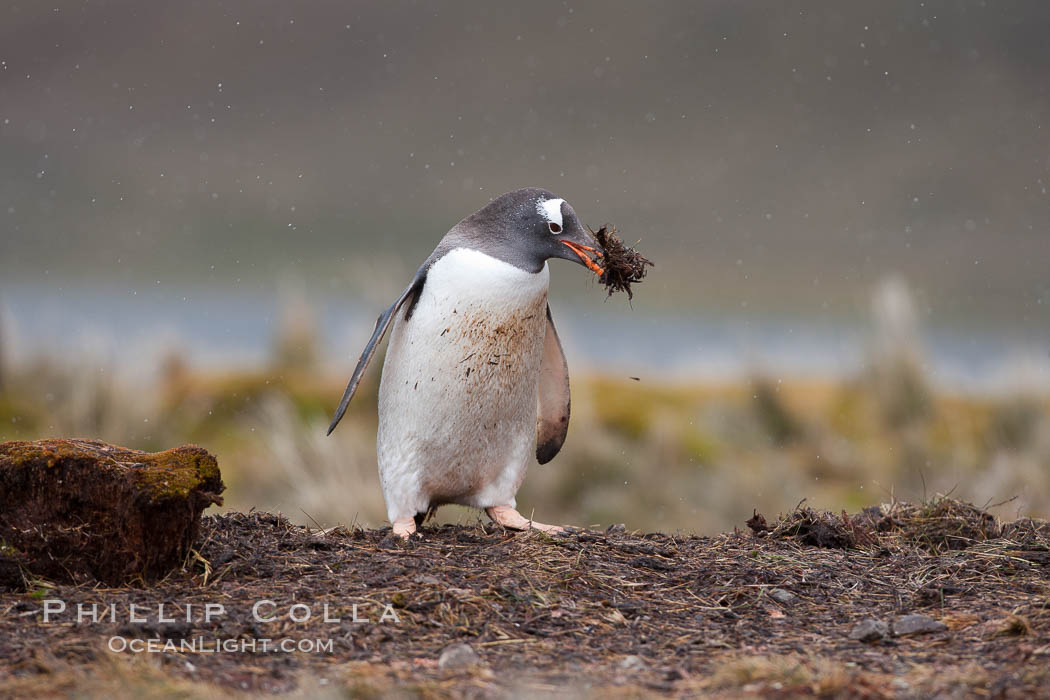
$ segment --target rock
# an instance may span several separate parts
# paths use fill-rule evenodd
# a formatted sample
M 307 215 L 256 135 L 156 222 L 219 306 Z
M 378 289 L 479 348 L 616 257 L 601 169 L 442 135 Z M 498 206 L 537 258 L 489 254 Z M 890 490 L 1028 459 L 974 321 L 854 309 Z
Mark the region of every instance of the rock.
M 414 580 L 415 583 L 427 585 L 440 585 L 441 581 L 436 577 L 428 574 L 424 574 L 415 577 Z
M 921 614 L 911 614 L 896 618 L 893 623 L 892 628 L 894 636 L 903 636 L 928 633 L 941 632 L 948 630 L 947 625 L 927 615 Z
M 441 654 L 438 661 L 438 667 L 442 669 L 467 667 L 479 665 L 482 660 L 469 644 L 459 642 L 451 644 L 444 649 Z
M 889 626 L 884 621 L 873 619 L 867 619 L 855 625 L 849 634 L 849 638 L 857 641 L 868 642 L 876 641 L 884 639 L 889 636 Z
M 466 599 L 471 597 L 474 595 L 474 591 L 468 588 L 452 587 L 447 587 L 445 590 L 446 594 L 459 599 Z
M 636 671 L 644 670 L 647 666 L 645 660 L 636 655 L 630 655 L 623 658 L 618 666 L 623 670 Z
M 0 546 L 28 572 L 54 581 L 76 583 L 92 579 L 111 585 L 121 585 L 131 579 L 153 580 L 164 576 L 183 563 L 198 534 L 201 513 L 210 504 L 221 504 L 224 487 L 216 459 L 201 447 L 187 446 L 157 453 L 149 453 L 88 440 L 53 439 L 34 442 L 9 442 L 0 444 Z
M 769 591 L 769 596 L 781 604 L 791 604 L 797 597 L 795 594 L 783 589 L 776 588 Z

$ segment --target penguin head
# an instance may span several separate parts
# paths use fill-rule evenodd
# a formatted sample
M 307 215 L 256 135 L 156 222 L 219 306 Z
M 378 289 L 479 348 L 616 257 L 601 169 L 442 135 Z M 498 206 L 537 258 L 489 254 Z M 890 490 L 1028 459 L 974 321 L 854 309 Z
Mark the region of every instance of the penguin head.
M 597 274 L 601 274 L 600 259 L 604 253 L 595 239 L 582 225 L 572 207 L 562 198 L 546 190 L 538 188 L 525 188 L 501 195 L 483 208 L 460 222 L 450 233 L 457 239 L 464 239 L 475 249 L 531 272 L 538 272 L 549 258 L 560 258 L 570 260 L 585 266 Z

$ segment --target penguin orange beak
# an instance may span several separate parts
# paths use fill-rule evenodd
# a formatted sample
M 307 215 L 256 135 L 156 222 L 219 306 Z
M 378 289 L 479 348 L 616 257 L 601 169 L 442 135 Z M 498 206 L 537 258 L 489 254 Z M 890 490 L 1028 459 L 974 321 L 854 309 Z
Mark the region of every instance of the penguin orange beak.
M 600 276 L 604 274 L 604 270 L 587 253 L 592 253 L 598 258 L 605 257 L 602 252 L 593 247 L 576 243 L 563 239 L 560 242 L 570 248 L 580 259 L 585 266 L 597 275 Z

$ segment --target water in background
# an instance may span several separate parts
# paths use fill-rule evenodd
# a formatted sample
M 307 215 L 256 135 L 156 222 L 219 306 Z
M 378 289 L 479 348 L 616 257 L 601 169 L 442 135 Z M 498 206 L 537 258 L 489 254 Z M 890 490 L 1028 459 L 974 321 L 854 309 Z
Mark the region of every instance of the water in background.
M 187 364 L 204 369 L 244 369 L 262 366 L 270 356 L 274 338 L 289 308 L 296 309 L 317 327 L 323 361 L 329 367 L 350 369 L 371 332 L 378 309 L 331 298 L 298 299 L 291 304 L 279 294 L 218 293 L 201 287 L 179 295 L 157 289 L 120 291 L 23 285 L 5 289 L 0 302 L 7 355 L 16 363 L 42 355 L 60 361 L 88 352 L 134 374 L 153 372 L 163 355 L 178 354 Z M 657 380 L 735 381 L 755 374 L 840 379 L 861 369 L 876 332 L 870 324 L 854 320 L 703 315 L 632 310 L 624 304 L 611 302 L 593 309 L 560 306 L 553 300 L 555 320 L 574 373 L 611 373 Z M 917 330 L 926 374 L 940 390 L 996 394 L 1050 387 L 1050 339 L 992 330 L 927 327 Z

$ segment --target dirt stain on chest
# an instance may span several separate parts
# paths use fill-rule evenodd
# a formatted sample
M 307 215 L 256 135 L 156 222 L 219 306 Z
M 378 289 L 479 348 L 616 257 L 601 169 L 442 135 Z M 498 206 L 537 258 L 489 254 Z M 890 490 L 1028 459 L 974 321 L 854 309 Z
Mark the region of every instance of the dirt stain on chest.
M 545 325 L 545 297 L 523 308 L 496 315 L 473 308 L 457 310 L 439 334 L 439 340 L 448 343 L 451 348 L 459 348 L 460 355 L 454 369 L 464 381 L 481 384 L 520 381 L 527 372 L 536 371 Z

